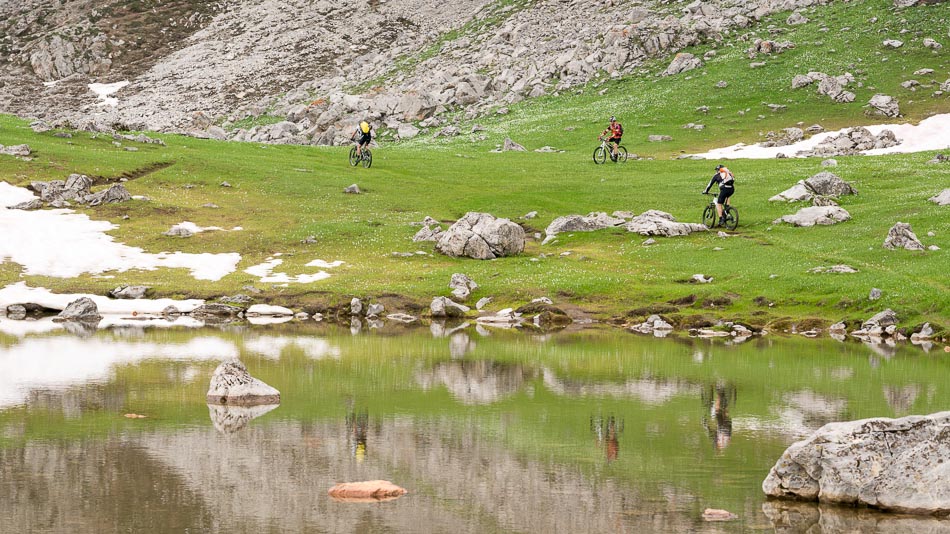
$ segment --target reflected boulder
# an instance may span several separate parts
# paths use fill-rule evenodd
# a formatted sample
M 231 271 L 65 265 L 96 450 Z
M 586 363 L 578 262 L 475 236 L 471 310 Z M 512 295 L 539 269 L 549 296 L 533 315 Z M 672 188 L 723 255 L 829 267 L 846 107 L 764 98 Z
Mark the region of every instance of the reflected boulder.
M 273 404 L 280 404 L 280 394 L 278 390 L 251 376 L 242 362 L 236 359 L 232 359 L 223 362 L 216 368 L 212 377 L 207 395 L 207 404 L 213 404 L 251 406 Z
M 371 481 L 355 482 L 338 484 L 328 490 L 328 494 L 336 500 L 346 502 L 376 502 L 394 500 L 408 493 L 407 490 L 388 481 L 382 480 L 373 480 Z
M 419 373 L 416 377 L 417 382 L 426 390 L 439 385 L 446 387 L 452 396 L 464 404 L 486 404 L 491 403 L 520 391 L 531 374 L 519 365 L 512 365 L 483 360 L 476 361 L 459 361 L 442 363 L 429 370 Z M 463 340 L 468 341 L 467 335 Z
M 226 434 L 230 434 L 241 430 L 247 426 L 250 421 L 267 413 L 277 408 L 280 404 L 267 404 L 252 406 L 246 406 L 215 404 L 208 404 L 210 418 L 215 429 L 220 432 Z

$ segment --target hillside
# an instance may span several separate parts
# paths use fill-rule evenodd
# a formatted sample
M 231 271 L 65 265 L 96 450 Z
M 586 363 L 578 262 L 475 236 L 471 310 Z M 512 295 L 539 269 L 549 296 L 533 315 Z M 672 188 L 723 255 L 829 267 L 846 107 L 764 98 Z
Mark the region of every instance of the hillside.
M 799 13 L 810 21 L 789 26 L 790 11 L 763 18 L 757 29 L 686 49 L 704 63 L 691 71 L 662 77 L 670 58 L 644 60 L 634 75 L 589 83 L 506 105 L 508 113 L 469 117 L 463 109 L 448 112 L 409 141 L 379 143 L 372 169 L 350 168 L 343 148 L 219 142 L 162 134 L 167 146 L 145 145 L 96 133 L 71 132 L 72 138 L 33 132 L 25 121 L 0 117 L 0 144 L 29 143 L 34 152 L 31 161 L 0 157 L 0 179 L 19 185 L 83 172 L 102 185 L 126 177 L 129 192 L 149 199 L 81 210 L 93 219 L 112 221 L 115 240 L 150 251 L 241 254 L 236 271 L 216 282 L 198 283 L 183 269 L 84 275 L 70 279 L 23 273 L 23 265 L 0 264 L 0 285 L 23 281 L 31 286 L 105 294 L 120 282 L 151 285 L 154 296 L 215 298 L 256 289 L 255 301 L 323 311 L 348 303 L 353 296 L 383 301 L 389 310 L 419 311 L 436 295 L 446 295 L 451 274 L 462 271 L 480 284 L 472 299 L 493 296 L 492 308 L 517 306 L 542 295 L 581 314 L 624 322 L 661 312 L 678 326 L 707 325 L 724 318 L 778 331 L 809 328 L 842 320 L 854 324 L 885 308 L 895 309 L 905 327 L 928 322 L 948 326 L 950 290 L 945 272 L 950 227 L 945 208 L 927 200 L 950 186 L 950 164 L 929 164 L 934 152 L 870 157 L 842 155 L 833 171 L 859 192 L 838 200 L 853 219 L 833 226 L 798 228 L 772 222 L 805 205 L 770 202 L 766 199 L 825 169 L 816 158 L 729 162 L 739 178 L 740 228 L 728 238 L 712 232 L 656 240 L 655 246 L 620 227 L 587 233 L 569 232 L 542 246 L 543 230 L 558 216 L 596 212 L 664 210 L 682 221 L 697 222 L 706 199 L 698 195 L 712 174 L 712 162 L 670 159 L 720 146 L 768 139 L 768 133 L 817 124 L 827 129 L 860 124 L 914 120 L 948 111 L 948 97 L 939 87 L 950 74 L 946 50 L 925 46 L 924 39 L 944 40 L 950 5 L 916 6 L 895 12 L 891 1 L 865 0 L 810 8 Z M 471 210 L 519 221 L 530 237 L 524 255 L 484 262 L 449 258 L 433 252 L 432 243 L 412 243 L 416 223 L 429 215 L 446 226 Z M 627 128 L 626 145 L 645 158 L 622 165 L 595 166 L 589 157 L 608 114 L 618 114 Z M 324 280 L 303 284 L 265 282 L 245 269 L 281 258 L 280 270 L 291 275 L 314 273 L 307 263 L 345 261 Z M 837 102 L 812 86 L 791 90 L 794 77 L 812 71 L 852 76 L 853 102 Z M 888 251 L 880 245 L 897 221 L 908 222 L 930 251 Z M 878 92 L 892 95 L 899 100 L 902 117 L 876 116 L 866 103 Z M 209 231 L 181 240 L 161 234 L 181 221 L 242 231 Z M 796 45 L 780 53 L 748 55 L 756 39 L 773 38 Z M 490 152 L 508 136 L 525 145 L 528 152 Z M 817 274 L 811 268 L 849 264 L 857 274 Z M 343 189 L 356 181 L 365 194 L 344 196 Z M 690 284 L 693 274 L 714 278 L 711 284 Z M 647 135 L 670 135 L 671 141 L 650 143 Z M 903 39 L 901 48 L 887 48 L 884 39 Z M 432 137 L 453 125 L 459 134 Z M 868 300 L 871 288 L 881 289 L 880 300 Z M 544 145 L 564 152 L 533 152 Z M 537 210 L 537 219 L 520 218 Z

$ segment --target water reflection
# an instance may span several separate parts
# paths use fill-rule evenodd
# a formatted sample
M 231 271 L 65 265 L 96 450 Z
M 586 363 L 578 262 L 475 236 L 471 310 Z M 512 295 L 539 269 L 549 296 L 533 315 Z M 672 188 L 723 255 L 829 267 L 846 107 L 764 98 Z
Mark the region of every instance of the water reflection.
M 489 404 L 518 392 L 533 374 L 521 366 L 484 360 L 467 361 L 463 360 L 439 363 L 430 369 L 416 373 L 416 381 L 425 391 L 437 386 L 445 386 L 453 397 L 465 404 Z
M 735 403 L 737 399 L 737 390 L 735 385 L 727 382 L 718 381 L 704 389 L 702 393 L 702 401 L 706 411 L 703 417 L 703 424 L 716 449 L 721 451 L 729 445 L 732 439 L 733 425 L 730 409 Z
M 231 434 L 243 429 L 254 419 L 259 417 L 279 407 L 279 404 L 247 406 L 208 404 L 210 418 L 215 429 L 224 434 Z
M 349 412 L 345 418 L 345 422 L 347 430 L 347 438 L 350 450 L 353 457 L 358 463 L 362 463 L 366 459 L 368 438 L 369 420 L 368 412 L 364 410 L 360 412 Z
M 619 435 L 624 431 L 624 423 L 623 418 L 618 422 L 614 415 L 610 415 L 606 417 L 598 416 L 591 416 L 590 423 L 591 431 L 595 436 L 597 444 L 603 451 L 608 464 L 618 459 L 620 446 L 619 443 Z
M 942 518 L 883 513 L 867 509 L 784 501 L 768 501 L 762 504 L 762 510 L 771 522 L 775 532 L 785 534 L 900 534 L 904 533 L 927 534 L 950 534 L 950 521 Z

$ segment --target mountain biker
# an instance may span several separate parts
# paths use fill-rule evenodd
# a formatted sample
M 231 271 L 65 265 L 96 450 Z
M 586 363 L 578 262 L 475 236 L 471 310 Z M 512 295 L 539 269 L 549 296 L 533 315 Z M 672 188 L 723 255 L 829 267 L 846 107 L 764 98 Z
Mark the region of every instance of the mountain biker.
M 357 154 L 362 158 L 362 149 L 367 146 L 372 140 L 373 127 L 367 121 L 363 120 L 359 124 L 354 132 L 351 136 L 351 140 L 357 143 Z
M 719 193 L 715 203 L 720 226 L 725 224 L 724 208 L 724 204 L 729 205 L 729 199 L 734 193 L 734 177 L 730 170 L 721 164 L 716 166 L 716 172 L 713 176 L 703 192 L 703 194 L 708 194 L 709 190 L 714 184 L 718 184 L 719 188 Z
M 609 133 L 608 143 L 611 143 L 611 159 L 616 162 L 618 155 L 617 150 L 623 134 L 623 126 L 618 122 L 614 116 L 611 116 L 609 120 L 610 121 L 607 129 L 602 132 L 601 137 L 606 137 Z

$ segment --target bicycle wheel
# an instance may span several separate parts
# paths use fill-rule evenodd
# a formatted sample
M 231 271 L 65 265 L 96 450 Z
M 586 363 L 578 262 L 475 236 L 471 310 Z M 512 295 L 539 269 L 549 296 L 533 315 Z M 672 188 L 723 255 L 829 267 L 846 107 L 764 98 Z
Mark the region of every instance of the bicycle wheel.
M 349 153 L 349 161 L 350 165 L 355 166 L 359 164 L 360 158 L 357 153 L 357 149 L 355 145 L 351 149 Z
M 734 230 L 738 227 L 739 218 L 737 209 L 731 206 L 726 206 L 725 211 L 726 218 L 725 227 L 729 230 Z
M 607 152 L 602 145 L 595 149 L 593 153 L 593 161 L 597 164 L 602 164 L 606 162 L 607 156 Z
M 715 208 L 713 205 L 707 205 L 704 210 L 702 216 L 702 224 L 709 228 L 714 228 L 716 224 L 716 218 L 717 216 Z
M 617 158 L 615 161 L 619 163 L 622 163 L 627 161 L 628 154 L 626 148 L 623 146 L 618 146 L 617 151 Z
M 372 161 L 372 153 L 368 148 L 364 148 L 363 151 L 362 164 L 364 168 L 370 168 Z

